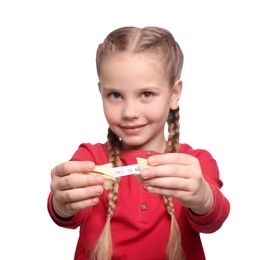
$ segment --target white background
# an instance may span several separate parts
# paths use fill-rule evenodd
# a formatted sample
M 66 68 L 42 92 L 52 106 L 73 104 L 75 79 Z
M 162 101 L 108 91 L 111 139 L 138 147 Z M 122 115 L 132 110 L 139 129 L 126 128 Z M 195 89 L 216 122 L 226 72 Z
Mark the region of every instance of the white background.
M 47 212 L 46 202 L 50 187 L 50 170 L 57 164 L 69 159 L 81 142 L 105 142 L 107 129 L 97 88 L 97 79 L 95 67 L 95 54 L 97 46 L 111 30 L 128 25 L 142 26 L 155 25 L 169 29 L 182 47 L 185 57 L 182 77 L 184 85 L 180 102 L 181 112 L 181 141 L 189 144 L 196 148 L 204 148 L 211 152 L 217 161 L 224 184 L 223 191 L 231 202 L 231 213 L 221 229 L 214 233 L 202 236 L 206 254 L 208 260 L 270 259 L 269 246 L 269 130 L 269 82 L 270 52 L 269 27 L 270 23 L 268 1 L 216 1 L 212 0 L 200 1 L 62 1 L 58 0 L 40 1 L 0 1 L 0 147 L 1 173 L 0 206 L 1 240 L 0 259 L 40 259 L 72 259 L 78 236 L 78 230 L 67 230 L 54 225 Z

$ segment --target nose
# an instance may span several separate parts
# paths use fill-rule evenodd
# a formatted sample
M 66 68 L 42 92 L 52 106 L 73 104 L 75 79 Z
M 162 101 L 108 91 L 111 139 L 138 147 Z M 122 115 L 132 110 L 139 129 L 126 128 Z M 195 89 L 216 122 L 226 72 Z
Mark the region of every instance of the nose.
M 128 120 L 138 118 L 140 113 L 139 110 L 139 104 L 136 103 L 136 102 L 129 100 L 130 101 L 125 101 L 125 103 L 123 107 L 122 116 L 125 119 L 130 119 Z

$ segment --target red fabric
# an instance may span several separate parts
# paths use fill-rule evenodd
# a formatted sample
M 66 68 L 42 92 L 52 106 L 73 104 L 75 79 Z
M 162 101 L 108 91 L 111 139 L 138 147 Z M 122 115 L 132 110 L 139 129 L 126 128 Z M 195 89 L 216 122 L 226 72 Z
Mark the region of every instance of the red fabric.
M 165 260 L 165 251 L 168 240 L 170 225 L 170 217 L 166 210 L 161 196 L 149 193 L 137 180 L 135 176 L 126 176 L 121 178 L 119 190 L 118 201 L 111 223 L 111 229 L 113 244 L 113 260 Z M 182 245 L 187 260 L 204 260 L 205 257 L 200 237 L 200 232 L 209 233 L 214 232 L 220 228 L 227 217 L 229 213 L 230 207 L 228 200 L 224 197 L 220 190 L 223 185 L 219 177 L 219 171 L 216 162 L 208 152 L 204 150 L 193 150 L 188 144 L 181 144 L 180 148 L 180 152 L 192 155 L 198 158 L 205 178 L 211 186 L 214 196 L 214 205 L 211 211 L 205 215 L 201 216 L 197 216 L 189 210 L 185 208 L 175 199 L 173 201 L 175 208 L 175 215 L 181 231 Z M 80 236 L 78 240 L 74 260 L 88 260 L 87 254 L 90 248 L 96 240 L 104 225 L 107 206 L 106 190 L 101 197 L 98 205 L 80 212 L 73 217 L 67 220 L 59 218 L 52 209 L 52 192 L 48 198 L 48 210 L 50 215 L 55 223 L 60 226 L 74 229 L 80 227 Z M 71 159 L 80 161 L 87 160 L 92 160 L 98 165 L 108 163 L 106 144 L 81 144 Z M 152 151 L 132 150 L 127 151 L 122 151 L 121 158 L 123 165 L 136 164 L 136 157 L 147 158 L 150 154 L 157 154 Z M 147 208 L 142 210 L 142 205 Z

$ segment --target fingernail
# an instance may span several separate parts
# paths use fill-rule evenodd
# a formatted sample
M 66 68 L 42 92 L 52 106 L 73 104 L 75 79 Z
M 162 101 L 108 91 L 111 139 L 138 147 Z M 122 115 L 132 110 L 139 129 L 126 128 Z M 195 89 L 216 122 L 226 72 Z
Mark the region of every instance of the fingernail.
M 95 191 L 96 189 L 97 194 L 101 194 L 103 189 L 102 188 L 101 186 L 95 186 Z
M 143 169 L 142 173 L 141 174 L 144 179 L 147 179 L 149 176 L 149 170 L 147 169 Z
M 97 184 L 102 184 L 104 181 L 104 177 L 102 175 L 98 174 L 96 174 L 96 178 L 95 179 Z
M 89 171 L 92 171 L 94 168 L 94 163 L 92 162 L 86 162 L 86 164 L 85 164 Z
M 148 185 L 147 189 L 150 193 L 151 192 L 155 189 L 153 187 L 149 186 Z
M 92 201 L 93 205 L 97 204 L 99 201 L 99 199 L 97 198 L 93 198 Z
M 148 164 L 150 165 L 154 165 L 156 160 L 155 157 L 149 157 L 148 160 Z

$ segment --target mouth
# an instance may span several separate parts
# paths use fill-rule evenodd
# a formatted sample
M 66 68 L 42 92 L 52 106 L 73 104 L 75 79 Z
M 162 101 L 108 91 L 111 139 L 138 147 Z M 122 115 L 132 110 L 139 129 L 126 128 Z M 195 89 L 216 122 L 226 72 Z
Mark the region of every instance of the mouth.
M 123 127 L 121 128 L 128 129 L 136 129 L 141 127 L 144 125 L 125 125 L 120 127 Z
M 123 129 L 124 133 L 125 132 L 128 134 L 136 134 L 140 132 L 146 125 L 125 125 L 120 127 Z

